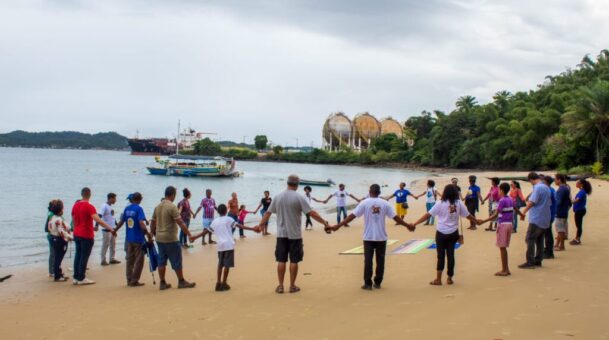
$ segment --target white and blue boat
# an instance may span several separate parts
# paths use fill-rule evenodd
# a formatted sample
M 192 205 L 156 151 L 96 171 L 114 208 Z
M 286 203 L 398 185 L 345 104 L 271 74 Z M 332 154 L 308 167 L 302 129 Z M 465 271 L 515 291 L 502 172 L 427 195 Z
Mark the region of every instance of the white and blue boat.
M 146 167 L 151 175 L 177 176 L 192 177 L 234 177 L 239 175 L 239 172 L 235 170 L 236 164 L 235 159 L 216 156 L 205 156 L 183 155 L 172 155 L 163 160 L 158 156 L 154 158 L 159 165 L 154 167 Z

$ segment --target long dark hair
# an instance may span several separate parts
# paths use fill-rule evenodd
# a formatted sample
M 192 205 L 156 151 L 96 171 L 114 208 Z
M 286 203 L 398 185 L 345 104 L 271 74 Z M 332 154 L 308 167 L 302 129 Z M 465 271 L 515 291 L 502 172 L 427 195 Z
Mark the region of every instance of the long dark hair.
M 582 185 L 583 190 L 585 191 L 587 195 L 591 195 L 592 191 L 592 187 L 590 182 L 585 179 L 580 179 L 579 181 Z
M 517 189 L 521 189 L 521 187 L 519 181 L 513 180 L 512 182 Z
M 452 184 L 449 184 L 445 186 L 443 191 L 441 200 L 443 201 L 447 201 L 451 204 L 455 204 L 459 199 L 459 192 L 456 186 Z

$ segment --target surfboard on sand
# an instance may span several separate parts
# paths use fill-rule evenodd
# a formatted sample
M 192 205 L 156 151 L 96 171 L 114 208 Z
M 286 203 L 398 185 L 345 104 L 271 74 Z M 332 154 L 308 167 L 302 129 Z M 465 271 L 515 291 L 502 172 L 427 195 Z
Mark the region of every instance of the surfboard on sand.
M 391 255 L 404 254 L 415 254 L 419 252 L 419 251 L 428 247 L 433 243 L 433 239 L 414 239 L 406 242 L 402 244 L 395 249 L 390 253 Z
M 363 245 L 361 245 L 359 246 L 345 251 L 338 253 L 341 255 L 359 255 L 364 254 L 364 249 Z M 398 240 L 388 240 L 387 242 L 387 246 L 394 244 L 398 242 Z

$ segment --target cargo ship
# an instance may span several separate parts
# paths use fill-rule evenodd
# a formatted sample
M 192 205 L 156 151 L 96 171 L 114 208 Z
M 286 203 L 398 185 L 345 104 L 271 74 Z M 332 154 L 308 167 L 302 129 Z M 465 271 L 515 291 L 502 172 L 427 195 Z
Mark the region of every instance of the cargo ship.
M 161 138 L 147 138 L 141 139 L 136 133 L 136 137 L 128 139 L 128 143 L 131 149 L 131 155 L 146 155 L 163 156 L 176 154 L 178 150 L 189 151 L 193 149 L 195 143 L 203 139 L 205 135 L 215 135 L 215 133 L 196 132 L 195 130 L 188 128 L 178 133 L 178 146 L 175 139 Z
M 170 155 L 175 153 L 176 149 L 176 145 L 174 141 L 170 141 L 169 139 L 157 138 L 142 139 L 135 137 L 137 138 L 128 139 L 128 143 L 131 149 L 131 155 Z

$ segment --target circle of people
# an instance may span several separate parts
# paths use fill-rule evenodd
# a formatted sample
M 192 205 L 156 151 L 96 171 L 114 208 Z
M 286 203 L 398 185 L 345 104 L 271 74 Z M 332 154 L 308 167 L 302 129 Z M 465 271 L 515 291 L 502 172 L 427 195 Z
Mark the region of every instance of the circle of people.
M 543 260 L 554 258 L 554 251 L 564 251 L 568 233 L 568 216 L 572 208 L 577 232 L 569 244 L 576 246 L 582 244 L 583 221 L 586 211 L 587 198 L 592 192 L 591 184 L 585 179 L 576 180 L 577 192 L 573 198 L 565 175 L 545 176 L 532 172 L 527 177 L 532 187 L 532 193 L 525 197 L 518 181 L 500 183 L 500 178 L 490 178 L 492 185 L 487 195 L 483 197 L 476 176 L 469 176 L 469 187 L 464 195 L 455 178 L 439 192 L 433 180 L 428 180 L 426 190 L 417 195 L 408 190 L 403 182 L 390 196 L 382 197 L 380 185 L 371 184 L 367 197 L 359 199 L 347 192 L 343 184 L 324 200 L 313 198 L 311 186 L 304 187 L 304 195 L 298 193 L 299 177 L 293 174 L 288 177 L 286 190 L 272 198 L 267 190 L 255 211 L 249 211 L 239 205 L 237 194 L 233 192 L 227 204 L 217 204 L 209 188 L 196 211 L 192 209 L 189 201 L 192 196 L 188 189 L 183 189 L 183 199 L 176 205 L 177 190 L 172 185 L 166 188 L 164 197 L 154 210 L 149 222 L 141 206 L 143 198 L 138 191 L 127 196 L 129 202 L 117 222 L 112 207 L 116 202 L 116 194 L 107 194 L 107 201 L 98 212 L 90 202 L 92 193 L 89 188 L 82 188 L 81 197 L 71 209 L 71 226 L 63 218 L 64 203 L 58 199 L 50 201 L 45 229 L 50 246 L 49 275 L 56 282 L 68 281 L 61 267 L 69 242 L 74 242 L 75 250 L 72 281 L 74 285 L 90 285 L 96 282 L 86 277 L 87 265 L 93 247 L 95 231 L 102 227 L 101 265 L 120 264 L 116 257 L 116 237 L 119 230 L 125 225 L 126 277 L 128 287 L 144 286 L 140 279 L 147 253 L 151 271 L 158 270 L 161 291 L 172 287 L 166 280 L 166 266 L 169 261 L 178 279 L 177 288 L 193 288 L 197 284 L 185 280 L 182 265 L 182 249 L 202 237 L 202 244 L 216 244 L 218 256 L 216 291 L 230 290 L 227 280 L 230 268 L 234 268 L 235 229 L 244 237 L 243 229 L 269 236 L 268 223 L 272 214 L 277 216 L 276 254 L 278 281 L 275 293 L 284 293 L 285 273 L 289 263 L 289 293 L 295 293 L 301 290 L 296 284 L 298 265 L 304 258 L 302 236 L 302 215 L 306 215 L 305 230 L 313 227 L 312 219 L 324 225 L 324 231 L 330 235 L 363 215 L 364 283 L 361 288 L 367 290 L 380 289 L 384 274 L 385 255 L 388 237 L 385 224 L 387 217 L 412 232 L 419 224 L 436 225 L 435 241 L 437 253 L 436 277 L 431 281 L 430 285 L 442 285 L 442 276 L 446 266 L 446 284 L 453 284 L 456 245 L 465 243 L 461 218 L 469 220 L 469 230 L 476 230 L 478 225 L 491 222 L 485 230 L 496 232 L 496 244 L 501 254 L 501 269 L 495 276 L 509 276 L 508 256 L 511 234 L 517 232 L 519 217 L 522 222 L 528 213 L 528 227 L 526 233 L 526 261 L 517 267 L 524 269 L 541 268 Z M 327 204 L 332 197 L 336 199 L 337 224 L 332 225 L 311 208 L 312 201 Z M 407 223 L 404 219 L 409 209 L 408 196 L 416 199 L 425 196 L 427 212 L 413 223 Z M 201 211 L 203 231 L 194 235 L 189 229 L 190 223 Z M 246 215 L 259 213 L 263 216 L 256 227 L 247 227 L 244 222 Z M 488 201 L 489 216 L 485 219 L 476 218 L 479 208 Z M 347 213 L 347 198 L 355 200 L 358 204 L 351 213 Z M 377 259 L 373 278 L 373 258 Z M 394 207 L 388 202 L 395 198 Z M 554 237 L 552 225 L 557 233 Z

